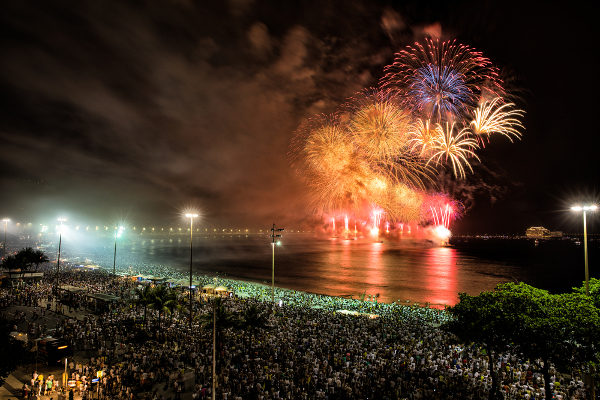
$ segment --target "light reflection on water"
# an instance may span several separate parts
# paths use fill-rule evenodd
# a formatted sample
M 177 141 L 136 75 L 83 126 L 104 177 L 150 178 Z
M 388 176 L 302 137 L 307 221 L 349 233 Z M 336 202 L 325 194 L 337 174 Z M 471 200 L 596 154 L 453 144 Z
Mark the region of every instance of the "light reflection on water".
M 436 304 L 454 304 L 457 300 L 457 292 L 463 291 L 473 294 L 493 288 L 497 283 L 509 280 L 514 273 L 514 267 L 471 257 L 453 248 L 427 246 L 422 243 L 403 244 L 395 242 L 375 242 L 368 240 L 347 240 L 340 238 L 320 240 L 311 237 L 287 235 L 281 246 L 276 246 L 275 269 L 276 285 L 293 289 L 332 295 L 359 297 L 364 292 L 368 297 L 379 294 L 379 301 L 406 300 Z M 271 283 L 271 248 L 268 236 L 234 237 L 201 238 L 194 238 L 194 271 L 198 274 L 217 274 L 232 278 Z M 176 238 L 146 240 L 141 238 L 120 243 L 118 252 L 117 267 L 124 271 L 132 267 L 134 271 L 154 275 L 166 274 L 173 270 L 186 273 L 189 263 L 189 241 Z M 101 247 L 91 247 L 77 250 L 98 264 L 112 268 L 112 246 L 108 244 Z
M 426 254 L 427 260 L 426 264 L 430 267 L 426 269 L 427 274 L 425 278 L 427 290 L 429 294 L 426 301 L 433 304 L 452 304 L 456 301 L 457 288 L 457 281 L 456 250 L 451 248 L 442 247 L 427 249 Z

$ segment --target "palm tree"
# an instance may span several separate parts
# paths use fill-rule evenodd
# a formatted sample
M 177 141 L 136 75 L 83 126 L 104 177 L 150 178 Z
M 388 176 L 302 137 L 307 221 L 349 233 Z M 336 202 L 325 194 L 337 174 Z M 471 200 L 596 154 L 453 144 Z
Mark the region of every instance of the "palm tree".
M 20 267 L 24 271 L 29 270 L 33 265 L 38 269 L 40 264 L 44 263 L 49 261 L 49 260 L 45 253 L 39 250 L 33 250 L 30 246 L 21 250 L 14 256 L 17 267 Z
M 245 328 L 251 331 L 257 330 L 265 325 L 268 319 L 267 314 L 262 310 L 253 302 L 245 307 L 242 318 L 244 323 Z
M 213 325 L 213 314 L 216 320 L 217 342 L 220 343 L 223 331 L 228 328 L 238 327 L 242 324 L 238 316 L 226 308 L 225 303 L 222 298 L 218 297 L 212 300 L 213 309 L 212 312 L 201 314 L 198 318 L 200 322 L 205 328 L 212 329 Z
M 17 259 L 14 255 L 8 255 L 10 256 L 6 256 L 2 262 L 2 267 L 7 270 L 11 270 L 18 269 L 20 265 L 19 261 Z
M 144 328 L 146 325 L 146 321 L 147 307 L 152 304 L 153 298 L 153 290 L 149 285 L 145 285 L 143 288 L 139 289 L 139 288 L 135 290 L 136 298 L 135 303 L 144 307 L 143 326 Z
M 23 271 L 29 270 L 33 262 L 32 260 L 34 256 L 34 252 L 32 248 L 31 247 L 27 247 L 27 248 L 20 250 L 15 256 L 16 259 L 20 265 Z
M 261 328 L 265 326 L 268 320 L 268 313 L 263 310 L 254 303 L 250 303 L 250 304 L 246 306 L 243 312 L 242 318 L 243 324 L 243 328 L 250 334 L 251 346 L 253 346 L 256 332 Z
M 166 305 L 169 310 L 169 313 L 171 317 L 171 324 L 173 321 L 174 315 L 176 310 L 179 313 L 186 312 L 184 311 L 189 310 L 185 307 L 187 307 L 186 296 L 182 297 L 178 296 L 175 290 L 171 291 L 173 292 L 174 297 L 173 301 L 169 301 Z
M 160 329 L 161 321 L 161 317 L 164 312 L 170 312 L 172 306 L 173 308 L 177 301 L 176 295 L 173 290 L 170 289 L 163 285 L 160 285 L 155 287 L 152 291 L 152 300 L 149 306 L 153 309 L 158 311 L 158 324 Z
M 32 256 L 31 260 L 34 265 L 35 263 L 36 271 L 37 271 L 39 267 L 40 264 L 43 264 L 49 261 L 48 257 L 47 257 L 43 251 L 39 250 L 35 250 L 32 255 Z

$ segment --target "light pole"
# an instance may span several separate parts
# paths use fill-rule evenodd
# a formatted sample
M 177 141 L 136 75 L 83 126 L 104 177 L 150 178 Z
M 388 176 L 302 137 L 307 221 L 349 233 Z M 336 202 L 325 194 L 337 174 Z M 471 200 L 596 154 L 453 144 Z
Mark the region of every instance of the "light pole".
M 62 232 L 63 222 L 65 222 L 67 218 L 63 218 L 61 217 L 57 219 L 60 223 L 59 230 L 59 242 L 57 260 L 56 282 L 56 289 L 58 292 L 59 286 L 59 274 L 60 260 L 61 250 Z
M 4 234 L 3 253 L 3 259 L 6 255 L 6 251 L 7 237 L 7 225 L 10 220 L 9 218 L 5 218 L 1 221 L 4 222 Z
M 189 319 L 190 331 L 192 328 L 192 319 L 193 307 L 192 303 L 193 299 L 192 292 L 192 265 L 193 257 L 192 259 L 193 251 L 193 219 L 199 216 L 197 213 L 191 212 L 185 214 L 185 217 L 190 219 L 190 256 L 189 279 L 189 298 L 190 302 Z
M 585 275 L 585 281 L 586 295 L 590 296 L 589 295 L 589 277 L 588 262 L 587 239 L 586 214 L 587 210 L 593 212 L 597 210 L 597 205 L 593 204 L 588 205 L 584 205 L 582 206 L 578 205 L 571 207 L 571 210 L 575 212 L 582 212 L 583 216 L 584 243 L 584 253 Z
M 213 337 L 212 360 L 212 387 L 211 394 L 212 400 L 216 400 L 216 299 L 213 299 Z
M 276 228 L 275 222 L 274 224 L 273 222 L 273 227 L 271 228 L 272 234 L 271 233 L 272 243 L 272 294 L 271 299 L 273 304 L 274 302 L 274 276 L 275 246 L 276 242 L 275 239 L 282 236 L 281 235 L 276 233 L 284 230 L 284 228 Z
M 115 239 L 114 246 L 113 268 L 113 277 L 116 276 L 116 261 L 117 243 L 117 239 L 121 237 L 122 233 L 125 228 L 123 226 L 119 226 L 117 231 L 115 232 L 114 239 Z

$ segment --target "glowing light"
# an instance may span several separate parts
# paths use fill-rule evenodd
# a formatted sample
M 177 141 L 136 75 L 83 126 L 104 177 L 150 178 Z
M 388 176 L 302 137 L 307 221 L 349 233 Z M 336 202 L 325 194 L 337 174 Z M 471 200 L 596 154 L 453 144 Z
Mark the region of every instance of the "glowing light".
M 571 207 L 571 210 L 576 212 L 587 211 L 596 211 L 598 207 L 594 204 L 589 204 L 591 205 L 587 205 L 579 206 L 579 205 Z
M 370 232 L 373 236 L 377 236 L 379 233 L 379 227 L 381 222 L 381 218 L 384 211 L 376 209 L 372 211 L 372 221 L 373 223 Z
M 449 239 L 451 235 L 451 231 L 447 228 L 445 226 L 439 225 L 434 228 L 434 231 L 437 237 L 443 240 L 445 240 Z
M 116 229 L 115 234 L 115 238 L 120 238 L 122 235 L 125 229 L 125 227 L 124 226 L 120 226 Z

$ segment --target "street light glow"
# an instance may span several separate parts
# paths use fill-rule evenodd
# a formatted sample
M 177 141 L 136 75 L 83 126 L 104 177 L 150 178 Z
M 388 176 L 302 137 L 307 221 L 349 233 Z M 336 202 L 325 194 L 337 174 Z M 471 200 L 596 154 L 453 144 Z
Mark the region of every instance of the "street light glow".
M 571 211 L 577 212 L 586 211 L 596 211 L 598 207 L 596 204 L 588 204 L 590 205 L 586 205 L 580 206 L 582 205 L 576 205 L 571 207 Z
M 115 236 L 116 238 L 120 238 L 122 236 L 123 232 L 125 229 L 125 227 L 124 226 L 120 226 L 119 226 L 117 231 L 116 229 Z
M 1 220 L 3 221 L 2 222 L 6 223 L 10 222 L 10 219 L 9 218 L 5 218 Z
M 199 216 L 199 214 L 195 213 L 186 213 L 185 216 L 187 218 L 195 218 Z
M 589 276 L 588 261 L 587 238 L 586 215 L 588 211 L 594 212 L 598 209 L 596 204 L 587 204 L 585 205 L 576 205 L 571 207 L 571 210 L 575 212 L 582 212 L 583 220 L 583 228 L 584 250 L 584 259 L 585 277 L 585 281 L 586 295 L 590 296 L 589 289 Z

